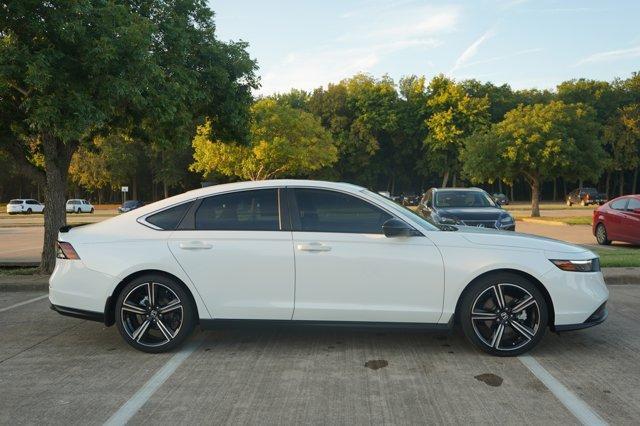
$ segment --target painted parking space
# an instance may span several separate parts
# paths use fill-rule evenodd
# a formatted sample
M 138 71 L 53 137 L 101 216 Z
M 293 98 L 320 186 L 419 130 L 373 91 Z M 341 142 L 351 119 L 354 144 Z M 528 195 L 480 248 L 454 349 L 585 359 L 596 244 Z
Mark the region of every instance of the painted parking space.
M 197 332 L 190 340 L 194 350 L 180 357 L 178 352 L 156 355 L 138 352 L 124 344 L 116 330 L 100 324 L 62 317 L 50 311 L 46 299 L 23 305 L 1 315 L 0 380 L 4 398 L 0 399 L 0 421 L 101 424 L 110 419 L 132 423 L 243 423 L 250 424 L 349 423 L 470 423 L 579 424 L 579 419 L 550 389 L 517 358 L 496 358 L 474 351 L 459 333 L 437 334 L 420 332 L 306 328 L 260 328 Z M 640 305 L 640 286 L 611 286 L 610 319 L 598 328 L 560 335 L 548 334 L 540 347 L 530 354 L 550 375 L 606 423 L 627 423 L 640 417 L 640 369 L 640 337 L 636 330 Z

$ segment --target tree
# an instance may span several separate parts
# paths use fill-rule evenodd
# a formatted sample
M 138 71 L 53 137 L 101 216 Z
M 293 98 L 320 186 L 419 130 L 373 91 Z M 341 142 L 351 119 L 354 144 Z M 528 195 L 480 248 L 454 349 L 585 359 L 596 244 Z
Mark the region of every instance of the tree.
M 487 97 L 479 98 L 473 98 L 466 93 L 463 87 L 443 75 L 432 78 L 427 91 L 428 95 L 427 106 L 430 112 L 425 124 L 430 132 L 425 140 L 431 167 L 443 174 L 442 186 L 447 187 L 450 176 L 460 170 L 460 165 L 458 157 L 464 138 L 488 124 L 489 120 L 489 102 Z
M 619 195 L 624 195 L 624 170 L 634 170 L 632 188 L 632 192 L 636 193 L 638 173 L 638 168 L 640 161 L 640 104 L 631 104 L 618 109 L 616 113 L 609 121 L 604 130 L 604 138 L 612 152 L 610 164 L 610 170 L 620 172 L 619 187 Z
M 560 101 L 553 101 L 548 104 L 522 105 L 507 113 L 503 121 L 493 126 L 490 133 L 480 133 L 465 140 L 465 146 L 461 156 L 465 174 L 476 181 L 488 180 L 494 176 L 510 179 L 521 175 L 531 187 L 532 203 L 532 217 L 539 217 L 540 184 L 545 180 L 576 169 L 578 163 L 583 162 L 587 165 L 575 173 L 581 173 L 581 177 L 596 177 L 602 172 L 602 162 L 586 162 L 604 155 L 603 147 L 597 137 L 599 129 L 595 119 L 595 113 L 592 108 L 581 104 L 566 104 Z
M 169 140 L 189 141 L 195 129 L 195 123 L 206 113 L 216 125 L 221 137 L 237 134 L 243 126 L 251 90 L 256 84 L 254 75 L 255 63 L 248 58 L 244 43 L 221 43 L 215 39 L 212 13 L 202 0 L 167 2 L 158 0 L 97 2 L 88 0 L 69 2 L 42 2 L 34 0 L 13 0 L 3 2 L 0 23 L 0 110 L 12 112 L 9 126 L 15 140 L 21 141 L 22 148 L 15 150 L 15 159 L 25 154 L 42 156 L 45 180 L 45 233 L 41 270 L 51 272 L 55 263 L 55 244 L 58 230 L 66 221 L 64 205 L 69 166 L 73 155 L 81 145 L 90 144 L 96 135 L 120 132 L 148 144 L 166 145 Z
M 268 98 L 256 102 L 251 109 L 252 116 L 250 130 L 250 142 L 248 146 L 237 143 L 228 143 L 211 139 L 212 126 L 210 121 L 199 127 L 196 136 L 193 141 L 194 159 L 191 169 L 206 176 L 214 171 L 224 175 L 253 180 L 268 179 L 283 176 L 300 176 L 332 164 L 337 160 L 337 150 L 330 135 L 321 125 L 319 119 L 310 114 Z

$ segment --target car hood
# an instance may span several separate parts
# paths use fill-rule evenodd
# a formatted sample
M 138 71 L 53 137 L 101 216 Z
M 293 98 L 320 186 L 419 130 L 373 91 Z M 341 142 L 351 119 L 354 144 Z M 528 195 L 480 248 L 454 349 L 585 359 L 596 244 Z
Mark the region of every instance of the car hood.
M 508 247 L 539 250 L 556 253 L 584 253 L 589 251 L 583 247 L 557 240 L 540 236 L 515 232 L 510 232 L 494 229 L 463 226 L 458 226 L 458 231 L 464 239 L 474 244 L 501 247 Z
M 508 215 L 508 213 L 503 209 L 491 207 L 486 207 L 484 208 L 437 208 L 437 214 L 442 217 L 469 220 L 495 220 L 502 216 Z

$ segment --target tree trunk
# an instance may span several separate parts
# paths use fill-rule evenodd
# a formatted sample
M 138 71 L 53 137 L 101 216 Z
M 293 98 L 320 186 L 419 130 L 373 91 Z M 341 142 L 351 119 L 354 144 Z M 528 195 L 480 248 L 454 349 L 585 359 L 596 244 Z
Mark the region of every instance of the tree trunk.
M 132 180 L 132 199 L 136 200 L 140 199 L 138 197 L 137 178 L 135 175 Z
M 501 179 L 498 179 L 498 191 L 499 193 L 503 193 L 503 188 Z
M 605 195 L 607 199 L 609 199 L 609 195 L 611 176 L 611 171 L 608 171 L 606 176 L 605 185 Z
M 455 188 L 456 188 L 457 184 L 457 175 L 458 174 L 454 173 L 452 179 L 452 187 Z
M 620 196 L 624 195 L 624 172 L 625 171 L 621 170 L 619 176 L 619 194 Z
M 40 266 L 40 272 L 48 274 L 52 273 L 56 263 L 56 245 L 59 229 L 66 224 L 66 213 L 65 209 L 68 172 L 72 154 L 77 147 L 77 143 L 70 142 L 66 144 L 50 135 L 46 134 L 42 136 L 46 182 L 44 193 L 45 198 L 44 221 L 44 241 Z
M 557 199 L 557 178 L 554 178 L 553 181 L 553 201 L 556 201 Z
M 540 192 L 538 179 L 536 179 L 531 181 L 530 185 L 531 187 L 531 192 L 532 208 L 531 217 L 540 217 L 539 202 L 539 198 Z
M 636 190 L 637 190 L 638 173 L 639 169 L 637 165 L 634 170 L 633 180 L 632 185 L 632 194 L 637 194 Z
M 169 196 L 169 188 L 166 182 L 167 181 L 163 181 L 163 184 L 164 198 L 168 198 Z
M 514 196 L 514 184 L 512 181 L 512 184 L 510 186 L 510 201 L 513 202 L 515 201 Z
M 444 173 L 442 184 L 442 187 L 445 188 L 446 188 L 448 183 L 449 177 L 449 170 L 446 170 Z
M 582 190 L 583 186 L 583 179 L 579 179 L 578 184 L 579 189 Z

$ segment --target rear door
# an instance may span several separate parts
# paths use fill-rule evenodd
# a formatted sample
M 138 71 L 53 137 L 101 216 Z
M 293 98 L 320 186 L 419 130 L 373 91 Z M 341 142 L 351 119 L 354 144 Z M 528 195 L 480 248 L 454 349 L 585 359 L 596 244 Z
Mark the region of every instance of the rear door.
M 214 318 L 241 319 L 291 319 L 293 313 L 294 295 L 294 260 L 291 231 L 283 229 L 279 206 L 279 190 L 274 188 L 232 192 L 210 196 L 197 201 L 184 218 L 179 228 L 171 234 L 168 243 L 171 251 L 197 288 Z
M 437 323 L 442 313 L 444 282 L 443 262 L 438 250 L 430 240 L 423 236 L 386 238 L 382 231 L 382 224 L 393 215 L 363 198 L 346 193 L 326 189 L 296 188 L 289 191 L 296 269 L 295 320 Z

